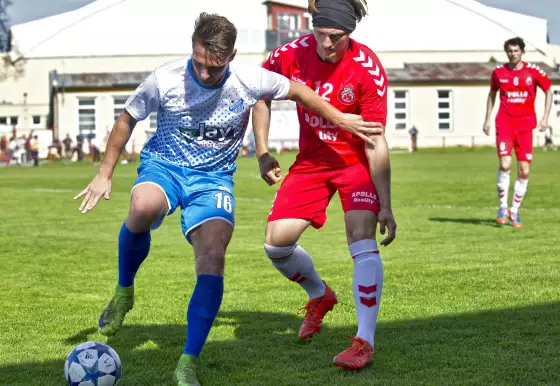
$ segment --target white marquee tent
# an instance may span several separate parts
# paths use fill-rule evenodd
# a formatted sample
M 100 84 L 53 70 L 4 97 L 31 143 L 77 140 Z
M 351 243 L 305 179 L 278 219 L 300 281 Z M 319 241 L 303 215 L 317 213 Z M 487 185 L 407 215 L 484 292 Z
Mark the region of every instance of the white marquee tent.
M 267 27 L 266 7 L 261 0 L 209 0 L 205 1 L 183 0 L 99 0 L 73 11 L 14 26 L 13 34 L 17 51 L 11 55 L 32 58 L 92 56 L 178 54 L 188 53 L 190 49 L 189 39 L 195 19 L 200 12 L 217 12 L 230 18 L 239 29 L 238 48 L 241 52 L 256 53 L 265 51 L 265 36 L 263 32 Z M 499 50 L 506 39 L 516 35 L 522 36 L 528 42 L 528 49 L 547 52 L 547 20 L 489 7 L 473 0 L 369 0 L 370 15 L 359 25 L 353 37 L 377 51 L 462 51 Z M 306 7 L 307 0 L 279 0 L 275 2 Z

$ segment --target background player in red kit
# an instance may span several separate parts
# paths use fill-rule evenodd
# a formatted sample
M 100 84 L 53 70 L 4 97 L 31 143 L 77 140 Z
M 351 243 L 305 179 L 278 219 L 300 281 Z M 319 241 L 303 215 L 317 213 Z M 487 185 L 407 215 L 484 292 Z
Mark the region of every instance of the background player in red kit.
M 503 45 L 509 61 L 508 65 L 499 65 L 492 73 L 491 86 L 487 101 L 487 111 L 483 130 L 485 134 L 489 136 L 491 116 L 496 96 L 499 90 L 500 96 L 500 105 L 496 120 L 496 141 L 498 154 L 500 162 L 497 180 L 497 187 L 500 204 L 497 217 L 498 224 L 506 224 L 509 218 L 513 226 L 518 228 L 522 226 L 518 211 L 527 190 L 530 166 L 532 159 L 533 131 L 536 127 L 543 132 L 547 127 L 552 104 L 551 82 L 546 74 L 540 67 L 521 61 L 525 46 L 523 39 L 518 37 L 507 40 Z M 513 148 L 518 162 L 518 176 L 514 186 L 514 196 L 509 214 L 507 208 L 510 177 L 510 170 L 512 161 L 511 154 Z M 546 94 L 544 115 L 537 124 L 534 104 L 538 85 Z
M 273 265 L 288 279 L 298 283 L 308 294 L 309 300 L 305 308 L 307 312 L 299 332 L 300 339 L 305 340 L 319 332 L 323 318 L 337 303 L 336 294 L 320 278 L 309 255 L 297 242 L 302 233 L 311 225 L 320 229 L 326 221 L 326 209 L 331 198 L 338 191 L 344 211 L 347 239 L 354 266 L 353 288 L 358 320 L 358 330 L 351 347 L 334 357 L 334 364 L 347 369 L 360 369 L 373 361 L 374 336 L 383 283 L 383 267 L 375 237 L 378 220 L 382 235 L 388 228 L 388 235 L 380 244 L 387 245 L 395 238 L 396 226 L 392 213 L 390 194 L 390 169 L 388 147 L 383 134 L 373 137 L 374 146 L 342 131 L 315 114 L 298 106 L 297 110 L 300 126 L 299 153 L 277 193 L 268 220 L 265 239 L 265 250 Z M 358 0 L 309 0 L 309 10 L 313 18 L 313 34 L 304 36 L 273 51 L 263 67 L 313 88 L 320 96 L 343 112 L 359 114 L 367 121 L 376 122 L 384 128 L 387 115 L 387 79 L 383 68 L 376 55 L 367 47 L 353 40 L 349 36 L 366 12 L 366 2 Z M 270 121 L 270 104 L 260 104 L 253 109 L 253 128 L 255 133 L 261 174 L 270 185 L 280 180 L 280 169 L 277 161 L 267 153 L 267 137 Z

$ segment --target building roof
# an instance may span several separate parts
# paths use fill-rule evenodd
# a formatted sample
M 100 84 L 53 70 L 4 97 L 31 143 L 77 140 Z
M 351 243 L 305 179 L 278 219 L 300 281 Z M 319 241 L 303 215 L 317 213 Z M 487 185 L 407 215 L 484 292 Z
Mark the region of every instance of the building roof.
M 265 45 L 265 31 L 267 27 L 267 18 L 266 7 L 261 0 L 243 0 L 242 11 L 239 2 L 230 0 L 195 1 L 191 0 L 97 0 L 76 10 L 17 25 L 12 28 L 14 41 L 17 51 L 12 52 L 12 59 L 22 56 L 29 58 L 152 55 L 167 55 L 188 54 L 191 50 L 191 36 L 195 20 L 201 12 L 217 13 L 227 16 L 238 28 L 237 48 L 241 52 L 263 52 Z
M 485 81 L 489 81 L 493 71 L 499 63 L 486 62 L 488 63 L 405 63 L 404 68 L 394 69 L 386 69 L 387 76 L 390 82 L 458 82 L 467 81 L 472 82 Z M 545 63 L 534 63 L 544 70 L 552 81 L 560 81 L 560 74 L 551 67 Z
M 115 73 L 92 73 L 70 74 L 63 74 L 51 73 L 51 80 L 55 88 L 66 89 L 99 88 L 114 88 L 118 87 L 135 88 L 151 73 L 149 72 L 119 72 Z
M 413 82 L 417 83 L 434 82 L 489 82 L 493 70 L 499 63 L 406 63 L 404 68 L 392 69 L 386 69 L 386 73 L 390 83 L 400 83 Z M 70 89 L 115 88 L 115 87 L 134 88 L 138 86 L 144 78 L 148 76 L 150 72 L 122 72 L 118 73 L 52 74 L 52 80 L 56 82 L 56 88 L 69 90 Z M 536 63 L 547 73 L 551 80 L 560 82 L 560 74 L 545 63 Z
M 266 0 L 262 3 L 266 5 L 270 3 L 278 4 L 288 6 L 299 8 L 307 10 L 307 1 L 297 0 Z
M 243 0 L 243 6 L 238 2 L 229 0 L 194 1 L 188 0 L 97 0 L 79 9 L 26 23 L 12 27 L 16 50 L 12 54 L 13 58 L 20 56 L 29 58 L 87 56 L 148 55 L 189 54 L 191 46 L 190 37 L 195 19 L 201 11 L 216 12 L 227 16 L 239 29 L 237 49 L 242 53 L 261 53 L 266 50 L 265 33 L 268 23 L 265 3 L 261 0 Z M 527 43 L 527 50 L 547 50 L 547 20 L 486 6 L 474 0 L 368 0 L 370 14 L 358 26 L 353 37 L 376 51 L 500 51 L 505 40 L 517 35 L 523 37 Z M 308 0 L 278 0 L 273 2 L 305 8 Z

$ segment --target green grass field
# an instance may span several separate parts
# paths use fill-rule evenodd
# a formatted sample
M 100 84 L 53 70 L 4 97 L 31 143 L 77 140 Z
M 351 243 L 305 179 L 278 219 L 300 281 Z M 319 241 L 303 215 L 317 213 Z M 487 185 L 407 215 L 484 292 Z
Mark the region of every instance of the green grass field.
M 394 212 L 399 226 L 396 242 L 381 251 L 385 269 L 384 290 L 376 339 L 375 365 L 356 374 L 331 366 L 333 356 L 347 347 L 356 329 L 352 289 L 352 261 L 346 247 L 342 211 L 337 197 L 330 205 L 326 227 L 318 231 L 310 229 L 299 242 L 312 256 L 320 274 L 338 293 L 339 305 L 326 317 L 323 332 L 309 344 L 299 344 L 296 336 L 302 316 L 296 313 L 306 302 L 305 292 L 281 276 L 270 264 L 262 248 L 266 218 L 276 188 L 270 188 L 258 177 L 256 159 L 241 159 L 236 177 L 236 229 L 227 254 L 225 292 L 221 310 L 202 355 L 204 365 L 200 377 L 202 385 L 527 385 L 560 384 L 560 202 L 560 152 L 536 152 L 529 188 L 521 213 L 525 230 L 494 225 L 497 203 L 495 183 L 497 159 L 493 149 L 431 151 L 392 155 Z M 192 250 L 181 234 L 179 214 L 175 213 L 153 234 L 151 252 L 136 279 L 136 304 L 118 335 L 108 340 L 96 332 L 97 318 L 112 294 L 117 274 L 117 236 L 128 209 L 129 191 L 135 177 L 135 165 L 119 165 L 114 178 L 112 199 L 85 216 L 78 212 L 73 196 L 86 186 L 97 170 L 90 165 L 55 165 L 33 168 L 0 169 L 0 385 L 63 385 L 63 360 L 75 345 L 91 339 L 109 343 L 119 354 L 125 370 L 120 385 L 172 385 L 171 375 L 184 346 L 186 309 L 195 280 Z M 286 170 L 294 158 L 293 153 L 278 158 Z

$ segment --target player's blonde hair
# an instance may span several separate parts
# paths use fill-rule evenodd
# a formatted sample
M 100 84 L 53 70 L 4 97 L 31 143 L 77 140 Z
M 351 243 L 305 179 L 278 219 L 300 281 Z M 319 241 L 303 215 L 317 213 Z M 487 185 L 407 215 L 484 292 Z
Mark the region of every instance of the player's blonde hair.
M 235 45 L 237 34 L 237 28 L 227 18 L 217 14 L 210 14 L 202 12 L 195 22 L 194 32 L 192 36 L 193 47 L 196 44 L 201 44 L 210 55 L 221 61 L 226 61 L 233 51 Z
M 356 17 L 358 23 L 366 16 L 368 12 L 367 5 L 367 0 L 341 0 L 350 2 L 355 12 Z M 318 0 L 308 0 L 308 13 L 315 13 L 319 12 L 316 4 Z

